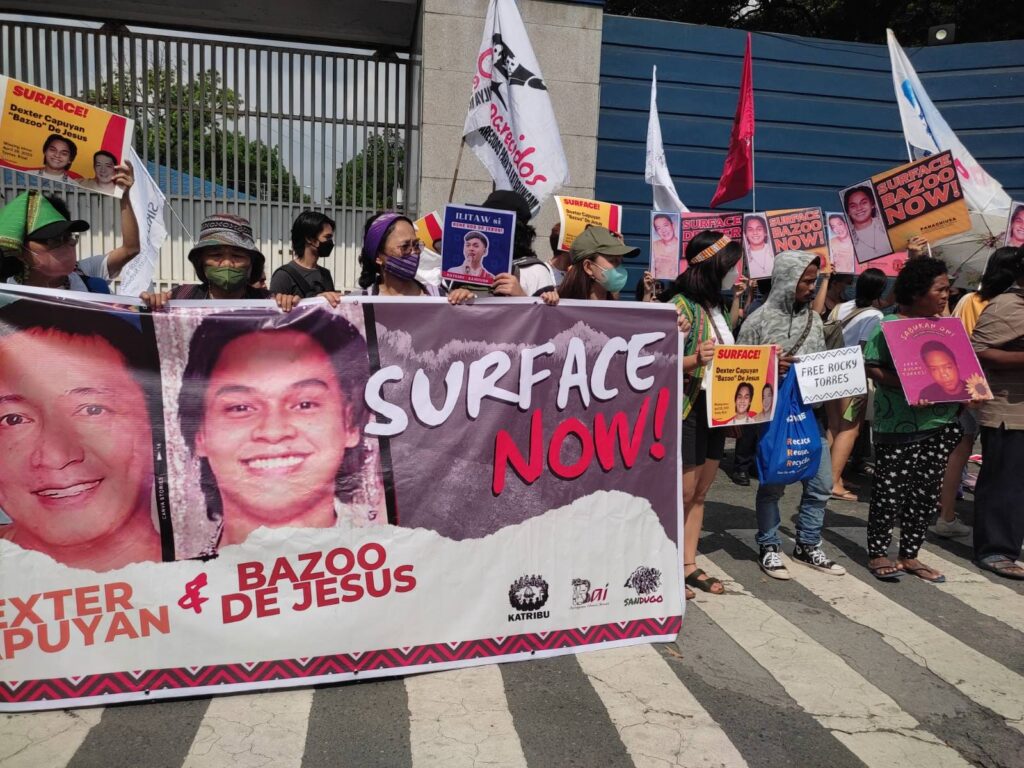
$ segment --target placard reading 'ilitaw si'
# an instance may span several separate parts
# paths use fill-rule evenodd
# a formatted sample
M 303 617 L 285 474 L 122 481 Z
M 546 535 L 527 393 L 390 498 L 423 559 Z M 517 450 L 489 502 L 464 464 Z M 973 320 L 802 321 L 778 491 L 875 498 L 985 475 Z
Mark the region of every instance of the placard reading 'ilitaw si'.
M 800 361 L 794 364 L 802 398 L 805 404 L 812 404 L 866 393 L 866 383 L 863 353 L 858 345 L 800 356 Z

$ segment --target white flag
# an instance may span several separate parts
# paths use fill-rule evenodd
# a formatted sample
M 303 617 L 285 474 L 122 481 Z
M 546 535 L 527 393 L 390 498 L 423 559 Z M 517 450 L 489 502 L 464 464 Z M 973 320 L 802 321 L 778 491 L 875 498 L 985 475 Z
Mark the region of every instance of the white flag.
M 680 201 L 668 168 L 663 146 L 657 102 L 656 65 L 652 70 L 652 77 L 650 107 L 646 152 L 645 182 L 652 186 L 654 211 L 688 212 L 688 208 Z
M 524 196 L 535 214 L 544 201 L 569 181 L 568 166 L 547 88 L 514 0 L 490 0 L 481 45 L 478 53 L 469 108 L 464 127 L 465 140 L 489 172 L 497 188 L 515 191 Z
M 130 146 L 126 157 L 133 167 L 135 182 L 129 191 L 130 202 L 140 230 L 141 252 L 126 265 L 121 272 L 118 293 L 127 296 L 137 296 L 150 289 L 158 265 L 160 249 L 167 235 L 164 220 L 165 197 L 148 171 L 145 163 Z
M 969 208 L 974 211 L 986 213 L 1009 213 L 1010 198 L 997 181 L 989 176 L 963 145 L 929 98 L 914 69 L 891 30 L 886 30 L 895 90 L 910 161 L 941 152 L 951 150 Z

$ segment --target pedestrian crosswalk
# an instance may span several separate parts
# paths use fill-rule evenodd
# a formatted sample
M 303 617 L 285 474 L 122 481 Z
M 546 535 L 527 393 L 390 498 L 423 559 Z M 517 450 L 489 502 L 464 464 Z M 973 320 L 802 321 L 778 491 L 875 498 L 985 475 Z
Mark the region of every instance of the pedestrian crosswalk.
M 186 767 L 191 768 L 450 767 L 475 766 L 618 768 L 805 766 L 1024 766 L 1024 589 L 992 578 L 950 552 L 929 544 L 920 559 L 947 574 L 947 584 L 934 586 L 910 578 L 895 584 L 873 581 L 858 560 L 864 529 L 851 526 L 827 531 L 829 553 L 850 572 L 839 578 L 789 561 L 790 583 L 767 579 L 756 567 L 752 529 L 726 529 L 705 539 L 698 565 L 726 584 L 727 595 L 696 594 L 677 644 L 609 648 L 577 656 L 505 665 L 487 665 L 396 679 L 190 700 L 0 716 L 0 768 Z

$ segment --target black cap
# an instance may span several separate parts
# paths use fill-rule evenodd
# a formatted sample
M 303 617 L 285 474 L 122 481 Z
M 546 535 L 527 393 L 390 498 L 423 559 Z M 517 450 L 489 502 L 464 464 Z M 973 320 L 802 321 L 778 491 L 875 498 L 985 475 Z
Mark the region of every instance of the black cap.
M 480 207 L 516 212 L 517 220 L 527 224 L 533 215 L 531 209 L 525 198 L 518 193 L 510 190 L 494 190 L 487 198 Z

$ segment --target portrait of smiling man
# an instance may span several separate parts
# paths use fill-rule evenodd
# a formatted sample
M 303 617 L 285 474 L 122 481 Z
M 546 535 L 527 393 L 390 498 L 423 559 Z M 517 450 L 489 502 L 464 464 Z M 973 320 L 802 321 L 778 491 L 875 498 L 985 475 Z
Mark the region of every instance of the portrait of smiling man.
M 0 529 L 0 536 L 27 549 L 40 551 L 69 566 L 105 571 L 136 562 L 161 560 L 160 538 L 151 515 L 154 469 L 151 418 L 159 418 L 160 389 L 154 346 L 143 337 L 137 315 L 90 309 L 57 308 L 38 301 L 16 300 L 0 308 L 0 507 L 13 522 Z
M 362 433 L 368 417 L 362 396 L 369 373 L 366 343 L 356 328 L 339 313 L 313 306 L 282 316 L 247 311 L 206 316 L 191 339 L 177 407 L 182 437 L 200 469 L 200 481 L 209 518 L 220 523 L 219 546 L 241 543 L 259 527 L 331 527 L 341 522 L 362 526 L 387 523 L 386 511 L 364 503 L 368 471 Z

